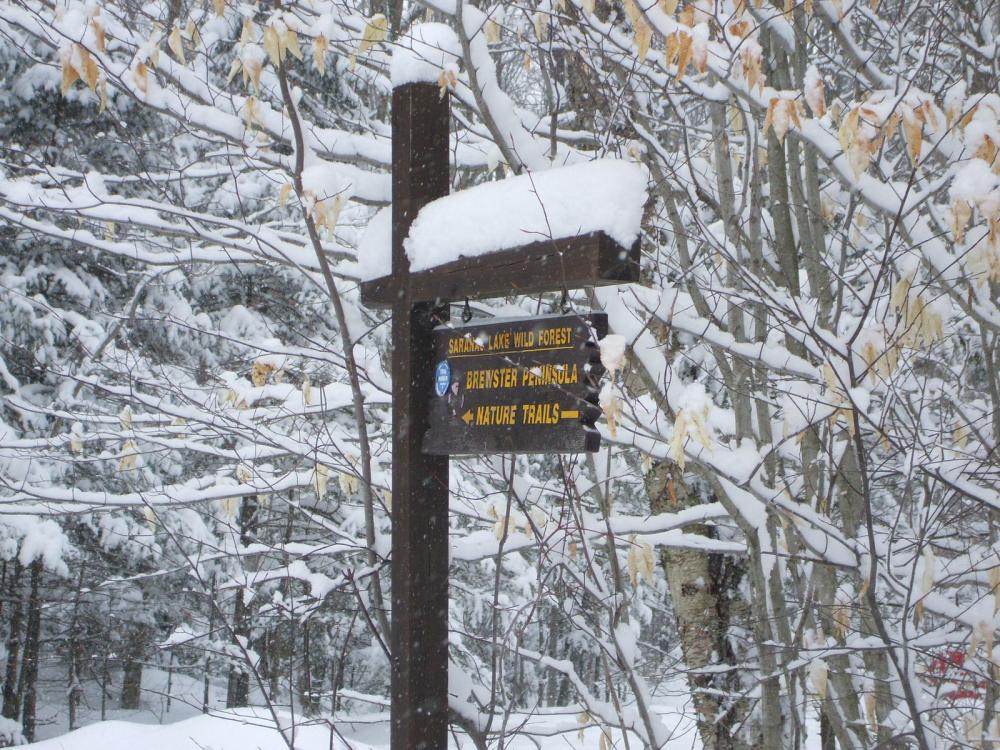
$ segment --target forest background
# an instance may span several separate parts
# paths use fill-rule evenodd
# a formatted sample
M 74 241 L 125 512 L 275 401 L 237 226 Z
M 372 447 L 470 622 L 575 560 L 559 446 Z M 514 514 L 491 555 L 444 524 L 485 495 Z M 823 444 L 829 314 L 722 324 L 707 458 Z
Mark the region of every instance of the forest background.
M 359 305 L 365 230 L 390 199 L 388 110 L 392 51 L 434 38 L 441 93 L 452 97 L 453 189 L 609 156 L 639 163 L 649 172 L 640 284 L 573 291 L 573 309 L 605 311 L 626 348 L 601 395 L 605 449 L 591 456 L 491 456 L 452 462 L 451 709 L 455 736 L 477 748 L 500 747 L 511 737 L 572 740 L 582 731 L 603 747 L 666 747 L 686 715 L 684 742 L 708 748 L 995 747 L 998 687 L 1000 359 L 1000 5 L 994 0 L 543 0 L 523 2 L 300 0 L 270 3 L 189 0 L 0 0 L 0 573 L 5 743 L 84 723 L 147 700 L 169 680 L 185 681 L 196 710 L 251 705 L 291 747 L 310 724 L 337 730 L 346 717 L 383 720 L 388 686 L 390 454 L 388 317 Z M 476 316 L 559 311 L 559 294 L 478 302 Z

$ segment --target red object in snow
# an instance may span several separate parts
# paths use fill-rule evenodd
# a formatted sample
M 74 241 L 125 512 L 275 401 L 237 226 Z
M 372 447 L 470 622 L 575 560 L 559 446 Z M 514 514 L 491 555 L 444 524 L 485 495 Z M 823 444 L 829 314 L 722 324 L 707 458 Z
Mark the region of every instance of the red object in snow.
M 953 684 L 957 688 L 942 693 L 942 697 L 948 700 L 976 699 L 983 698 L 987 682 L 965 668 L 966 654 L 964 650 L 953 649 L 934 657 L 924 675 L 925 679 L 932 685 Z

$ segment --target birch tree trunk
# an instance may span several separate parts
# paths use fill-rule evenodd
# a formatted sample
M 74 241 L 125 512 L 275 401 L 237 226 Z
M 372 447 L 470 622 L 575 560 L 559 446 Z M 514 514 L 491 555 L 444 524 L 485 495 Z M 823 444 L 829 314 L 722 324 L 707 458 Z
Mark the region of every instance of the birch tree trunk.
M 698 550 L 660 546 L 660 561 L 665 572 L 694 704 L 699 732 L 704 750 L 742 750 L 753 746 L 740 730 L 747 718 L 748 704 L 738 694 L 738 682 L 735 677 L 735 657 L 728 638 L 732 600 L 738 597 L 736 588 L 742 575 L 741 566 L 722 555 L 705 553 Z M 644 479 L 652 513 L 670 513 L 693 507 L 703 501 L 687 486 L 682 470 L 672 461 L 664 460 L 654 464 Z M 705 524 L 693 524 L 683 528 L 684 533 L 713 537 L 713 530 Z

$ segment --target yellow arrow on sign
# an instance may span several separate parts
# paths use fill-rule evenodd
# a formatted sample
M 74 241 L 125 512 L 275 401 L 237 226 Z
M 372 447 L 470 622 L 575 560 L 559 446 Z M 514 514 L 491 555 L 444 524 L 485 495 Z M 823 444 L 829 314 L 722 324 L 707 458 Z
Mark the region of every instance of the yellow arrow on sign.
M 473 420 L 473 413 L 470 409 L 461 417 L 468 426 Z
M 579 418 L 579 410 L 563 410 L 560 415 L 562 419 L 574 419 Z

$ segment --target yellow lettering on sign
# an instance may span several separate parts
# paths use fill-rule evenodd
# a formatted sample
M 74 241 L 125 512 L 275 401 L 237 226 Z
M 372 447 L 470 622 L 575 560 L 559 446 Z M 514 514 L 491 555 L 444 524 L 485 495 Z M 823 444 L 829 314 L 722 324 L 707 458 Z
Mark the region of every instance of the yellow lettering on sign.
M 557 403 L 527 403 L 521 405 L 522 420 L 522 424 L 527 425 L 546 425 L 557 424 L 560 420 L 560 405 Z
M 513 367 L 501 368 L 466 371 L 466 390 L 510 388 L 517 386 L 517 369 Z
M 521 376 L 521 386 L 528 386 L 567 385 L 579 383 L 579 372 L 577 364 L 558 364 L 554 365 L 548 364 L 524 369 Z
M 543 329 L 539 332 L 538 343 L 538 347 L 551 347 L 562 346 L 570 343 L 572 336 L 572 327 L 559 327 L 561 328 Z
M 483 345 L 478 341 L 468 336 L 450 337 L 448 343 L 448 355 L 463 354 L 473 352 L 480 352 L 484 350 Z
M 511 337 L 511 333 L 508 329 L 507 331 L 502 331 L 491 336 L 488 347 L 490 351 L 501 350 L 505 350 L 510 348 Z
M 475 422 L 476 426 L 511 426 L 516 424 L 517 405 L 481 405 L 476 407 L 475 418 Z
M 474 339 L 470 334 L 460 335 L 449 338 L 447 352 L 448 356 L 481 356 L 489 354 L 510 354 L 534 351 L 548 351 L 573 348 L 573 326 L 562 326 L 537 330 L 517 330 L 505 329 L 487 335 L 483 333 Z

